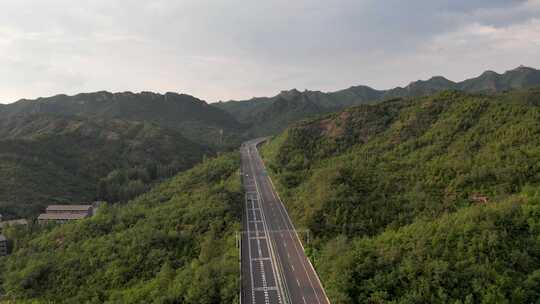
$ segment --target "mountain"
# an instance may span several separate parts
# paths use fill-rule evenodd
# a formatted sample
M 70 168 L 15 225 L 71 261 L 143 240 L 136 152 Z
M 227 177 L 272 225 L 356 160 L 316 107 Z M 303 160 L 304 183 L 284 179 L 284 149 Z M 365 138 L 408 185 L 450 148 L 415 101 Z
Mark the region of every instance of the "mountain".
M 93 217 L 79 221 L 51 227 L 34 227 L 30 230 L 12 228 L 5 232 L 10 240 L 16 239 L 14 251 L 9 257 L 0 257 L 0 301 L 38 303 L 174 303 L 199 304 L 238 303 L 239 266 L 239 252 L 236 246 L 235 235 L 240 228 L 241 209 L 243 198 L 238 170 L 240 164 L 239 155 L 230 153 L 205 162 L 156 186 L 149 192 L 125 204 L 102 205 Z
M 254 98 L 246 101 L 239 101 L 219 102 L 212 105 L 231 113 L 239 121 L 247 125 L 246 133 L 246 137 L 275 134 L 283 129 L 290 124 L 310 116 L 328 113 L 356 104 L 360 100 L 377 100 L 383 93 L 367 87 L 359 86 L 340 91 L 329 93 L 325 93 L 318 91 L 307 91 L 301 92 L 295 89 L 284 91 L 273 97 Z
M 135 93 L 128 92 L 120 93 L 98 92 L 81 94 L 73 96 L 60 95 L 32 100 L 23 100 L 3 106 L 0 110 L 0 120 L 13 117 L 40 114 L 49 114 L 73 116 L 108 119 L 119 119 L 143 122 L 150 122 L 162 127 L 179 131 L 187 138 L 195 142 L 216 147 L 235 145 L 240 142 L 238 135 L 238 130 L 242 126 L 230 114 L 209 105 L 203 101 L 189 95 L 172 93 L 167 93 L 163 95 L 149 92 Z
M 131 121 L 116 119 L 90 118 L 50 114 L 29 114 L 21 116 L 10 116 L 0 120 L 0 201 L 0 213 L 8 218 L 19 216 L 33 216 L 43 210 L 45 205 L 53 203 L 76 203 L 98 199 L 104 199 L 111 202 L 124 201 L 148 189 L 152 183 L 186 169 L 201 161 L 204 155 L 214 155 L 213 150 L 188 140 L 175 130 L 165 129 L 152 123 Z
M 272 135 L 283 130 L 292 122 L 313 116 L 340 110 L 350 106 L 378 102 L 394 98 L 407 97 L 417 97 L 430 95 L 446 90 L 457 90 L 472 93 L 487 93 L 492 94 L 513 89 L 527 88 L 540 85 L 540 71 L 535 69 L 522 66 L 501 74 L 489 71 L 484 73 L 478 77 L 459 82 L 453 82 L 441 76 L 432 77 L 428 80 L 415 81 L 404 87 L 399 87 L 387 90 L 378 90 L 365 86 L 354 86 L 340 91 L 324 93 L 319 91 L 305 91 L 301 92 L 295 89 L 288 91 L 284 91 L 273 97 L 254 98 L 249 100 L 239 101 L 218 102 L 212 105 L 228 112 L 241 122 L 250 126 L 246 133 L 250 136 Z
M 538 222 L 540 183 L 540 89 L 536 88 L 489 95 L 447 91 L 426 97 L 398 98 L 371 105 L 362 105 L 295 124 L 263 146 L 263 156 L 297 228 L 311 231 L 311 242 L 307 249 L 331 298 L 332 303 L 367 303 L 371 302 L 416 303 L 534 303 L 538 298 L 540 259 L 540 227 Z
M 521 66 L 513 70 L 508 71 L 502 75 L 492 71 L 486 71 L 480 76 L 476 78 L 466 80 L 458 84 L 458 89 L 469 92 L 485 92 L 490 93 L 503 91 L 513 89 L 525 88 L 529 87 L 536 86 L 540 83 L 540 72 L 532 68 Z
M 407 97 L 424 96 L 431 95 L 444 90 L 459 89 L 458 84 L 447 79 L 441 76 L 435 76 L 426 81 L 422 80 L 416 81 L 411 83 L 404 88 L 398 87 L 384 92 L 381 96 L 382 99 L 386 99 L 403 97 Z

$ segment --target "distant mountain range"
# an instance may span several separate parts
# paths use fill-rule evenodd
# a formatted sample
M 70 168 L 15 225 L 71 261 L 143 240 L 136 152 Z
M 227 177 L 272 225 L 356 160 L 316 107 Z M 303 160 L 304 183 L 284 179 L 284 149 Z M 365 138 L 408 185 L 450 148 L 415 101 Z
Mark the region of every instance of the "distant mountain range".
M 229 101 L 210 104 L 190 95 L 173 93 L 159 94 L 148 92 L 134 93 L 128 92 L 118 93 L 100 92 L 80 94 L 73 96 L 60 95 L 32 100 L 23 100 L 7 105 L 0 105 L 0 118 L 42 113 L 88 117 L 113 118 L 137 121 L 153 122 L 162 127 L 176 130 L 192 141 L 215 147 L 233 147 L 243 139 L 263 135 L 270 135 L 278 133 L 294 122 L 311 116 L 338 111 L 350 106 L 382 101 L 394 98 L 427 96 L 445 90 L 456 90 L 471 93 L 485 93 L 490 94 L 515 89 L 527 88 L 540 85 L 540 71 L 533 68 L 521 66 L 501 74 L 491 71 L 486 71 L 477 77 L 458 82 L 454 82 L 441 76 L 436 76 L 426 80 L 415 81 L 404 87 L 398 87 L 387 90 L 379 90 L 361 85 L 333 92 L 286 90 L 273 97 L 259 97 L 241 101 Z
M 427 96 L 445 90 L 456 90 L 471 93 L 483 93 L 490 94 L 515 89 L 527 88 L 540 85 L 540 71 L 529 67 L 522 66 L 501 74 L 491 71 L 486 71 L 478 77 L 459 82 L 453 82 L 441 76 L 432 77 L 428 80 L 421 80 L 413 82 L 405 87 L 399 87 L 387 90 L 377 90 L 367 86 L 356 86 L 334 92 L 306 91 L 301 92 L 295 89 L 284 91 L 273 97 L 253 98 L 249 100 L 220 102 L 212 105 L 228 112 L 240 122 L 251 125 L 249 131 L 252 136 L 267 135 L 273 134 L 282 130 L 292 122 L 310 116 L 337 111 L 350 106 L 377 102 L 394 98 Z

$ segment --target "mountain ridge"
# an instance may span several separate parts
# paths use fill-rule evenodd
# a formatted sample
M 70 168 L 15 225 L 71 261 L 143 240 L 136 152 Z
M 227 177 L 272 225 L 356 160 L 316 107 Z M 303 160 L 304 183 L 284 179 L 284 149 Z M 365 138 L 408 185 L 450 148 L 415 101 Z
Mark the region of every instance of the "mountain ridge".
M 350 106 L 379 102 L 394 98 L 405 98 L 427 96 L 446 90 L 456 90 L 471 93 L 479 93 L 492 94 L 513 89 L 522 89 L 540 85 L 540 70 L 529 67 L 521 66 L 501 74 L 491 71 L 485 71 L 481 75 L 458 82 L 453 81 L 441 76 L 434 76 L 426 80 L 419 80 L 411 82 L 406 86 L 380 90 L 364 85 L 359 85 L 336 91 L 326 92 L 306 90 L 300 91 L 296 89 L 284 90 L 272 97 L 256 97 L 246 100 L 233 100 L 211 104 L 222 109 L 234 116 L 240 122 L 250 124 L 254 127 L 250 130 L 251 136 L 271 135 L 276 132 L 282 131 L 286 126 L 283 122 L 292 123 L 290 112 L 298 108 L 293 104 L 300 101 L 305 105 L 311 105 L 305 114 L 296 112 L 294 119 L 306 118 L 316 114 L 324 114 L 340 110 Z M 289 101 L 290 109 L 280 107 L 280 111 L 276 111 L 271 105 L 281 99 Z M 273 123 L 276 119 L 280 124 Z M 252 117 L 253 112 L 258 114 Z
M 97 117 L 109 119 L 120 119 L 152 122 L 162 127 L 179 131 L 190 140 L 203 144 L 214 146 L 219 146 L 223 132 L 233 143 L 239 143 L 238 131 L 242 126 L 236 119 L 226 112 L 210 105 L 204 101 L 190 95 L 169 92 L 164 94 L 143 91 L 139 93 L 126 92 L 112 93 L 105 91 L 99 91 L 90 93 L 82 93 L 70 96 L 63 94 L 47 97 L 43 97 L 32 100 L 28 99 L 22 99 L 14 103 L 5 105 L 0 108 L 0 118 L 5 119 L 16 116 L 21 116 L 37 114 L 54 114 L 70 116 L 91 117 Z

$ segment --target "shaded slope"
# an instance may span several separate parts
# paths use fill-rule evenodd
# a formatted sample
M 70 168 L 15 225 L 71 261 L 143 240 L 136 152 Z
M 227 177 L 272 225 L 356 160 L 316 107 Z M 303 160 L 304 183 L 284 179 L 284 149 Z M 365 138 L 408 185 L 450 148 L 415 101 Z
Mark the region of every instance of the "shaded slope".
M 0 176 L 5 177 L 0 180 L 0 212 L 6 216 L 36 215 L 46 204 L 55 202 L 72 203 L 92 200 L 98 198 L 111 201 L 124 200 L 145 190 L 152 181 L 188 168 L 200 161 L 205 154 L 212 154 L 211 150 L 185 139 L 179 132 L 164 129 L 152 124 L 113 119 L 109 120 L 49 115 L 31 115 L 2 120 L 0 124 Z M 102 189 L 98 189 L 98 183 L 101 179 Z

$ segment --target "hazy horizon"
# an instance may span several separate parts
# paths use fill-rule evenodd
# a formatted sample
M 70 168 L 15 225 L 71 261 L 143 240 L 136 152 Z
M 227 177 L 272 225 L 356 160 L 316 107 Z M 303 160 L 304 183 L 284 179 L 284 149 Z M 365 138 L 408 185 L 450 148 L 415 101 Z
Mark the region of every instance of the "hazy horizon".
M 205 101 L 208 103 L 248 100 L 253 98 L 264 97 L 272 97 L 278 94 L 282 91 L 286 90 L 311 91 L 322 91 L 315 88 L 306 88 L 302 89 L 296 88 L 284 88 L 266 95 L 251 96 L 239 99 L 222 99 L 210 101 L 189 93 L 190 92 L 174 91 L 155 91 L 151 90 L 129 91 L 112 91 L 102 90 L 77 92 L 70 94 L 59 92 L 55 94 L 44 96 L 38 96 L 31 98 L 26 98 L 24 97 L 14 101 L 8 102 L 4 102 L 0 101 L 0 104 L 8 104 L 23 100 L 34 100 L 40 98 L 52 97 L 58 95 L 66 95 L 71 96 L 79 94 L 94 93 L 104 91 L 112 93 L 121 93 L 128 92 L 135 93 L 150 92 L 162 95 L 168 93 L 187 94 Z M 441 76 L 453 82 L 459 82 L 479 76 L 484 72 L 489 71 L 493 71 L 499 74 L 502 74 L 506 72 L 520 67 L 525 65 L 519 65 L 515 67 L 504 71 L 486 70 L 478 73 L 475 75 L 462 79 L 457 80 L 448 78 L 443 75 L 433 75 L 428 78 L 411 80 L 401 85 L 397 85 L 392 87 L 382 88 L 370 87 L 377 90 L 387 90 L 399 87 L 404 87 L 415 81 L 419 81 L 428 80 L 429 78 Z M 349 88 L 353 86 L 360 86 L 366 84 L 352 84 L 346 87 L 338 88 L 331 90 L 324 90 L 321 92 L 333 92 Z M 526 66 L 524 67 L 537 69 L 536 67 Z
M 143 3 L 127 0 L 99 0 L 82 4 L 64 0 L 43 1 L 31 0 L 9 1 L 2 5 L 0 28 L 0 65 L 0 103 L 10 103 L 22 99 L 107 90 L 113 92 L 134 91 L 177 92 L 192 95 L 208 102 L 248 99 L 257 96 L 272 96 L 287 89 L 333 91 L 363 84 L 378 89 L 386 89 L 406 85 L 412 81 L 440 76 L 456 81 L 472 78 L 487 70 L 503 73 L 520 65 L 540 68 L 540 0 L 519 1 L 485 0 L 388 2 L 340 0 L 330 3 L 326 1 L 271 1 L 263 3 L 247 3 L 239 1 L 181 1 L 163 0 Z

